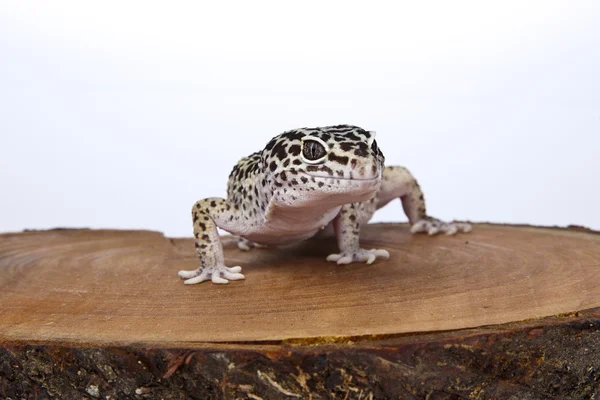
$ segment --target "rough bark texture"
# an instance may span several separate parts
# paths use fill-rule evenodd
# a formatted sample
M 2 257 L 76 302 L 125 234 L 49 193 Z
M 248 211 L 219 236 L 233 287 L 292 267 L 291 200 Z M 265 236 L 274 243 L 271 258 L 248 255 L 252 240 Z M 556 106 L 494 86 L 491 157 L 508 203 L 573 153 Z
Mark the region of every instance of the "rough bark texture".
M 392 257 L 414 260 L 423 270 L 440 261 L 449 272 L 435 282 L 443 302 L 455 302 L 442 309 L 424 277 L 441 271 L 404 271 L 396 278 L 421 282 L 422 300 L 412 292 L 396 294 L 398 283 L 363 279 L 365 287 L 384 286 L 359 304 L 344 301 L 355 294 L 334 289 L 329 296 L 321 296 L 322 308 L 315 307 L 309 298 L 282 295 L 282 305 L 264 306 L 251 293 L 273 284 L 273 292 L 295 291 L 276 276 L 280 272 L 297 286 L 302 276 L 307 293 L 327 293 L 328 287 L 316 288 L 333 273 L 351 289 L 363 274 L 361 265 L 338 271 L 328 265 L 302 266 L 295 270 L 272 268 L 279 256 L 285 264 L 308 251 L 307 247 L 247 254 L 228 249 L 228 258 L 250 262 L 245 283 L 224 288 L 207 284 L 190 288 L 166 277 L 151 300 L 131 296 L 141 278 L 135 274 L 121 274 L 112 267 L 146 270 L 152 278 L 157 257 L 170 275 L 182 263 L 192 260 L 189 240 L 170 240 L 150 232 L 88 231 L 56 231 L 0 235 L 0 398 L 18 399 L 94 399 L 274 399 L 297 398 L 330 399 L 592 399 L 600 397 L 600 306 L 594 290 L 600 287 L 600 235 L 587 231 L 477 225 L 472 236 L 456 238 L 410 238 L 404 226 L 382 225 L 370 227 L 365 238 L 376 243 L 379 234 L 389 239 L 391 230 L 400 231 Z M 218 296 L 211 305 L 220 309 L 222 322 L 233 332 L 216 341 L 211 330 L 192 325 L 185 307 L 203 310 L 203 302 Z M 379 320 L 369 323 L 368 315 L 349 315 L 353 323 L 328 323 L 331 312 L 345 313 L 343 306 L 361 313 L 374 313 Z M 449 309 L 464 317 L 457 319 L 450 314 L 433 329 L 419 332 L 419 320 L 430 328 L 432 315 L 440 315 Z M 299 313 L 312 304 L 313 320 L 297 319 L 279 308 L 287 305 Z M 262 306 L 268 318 L 240 319 L 240 313 Z M 210 311 L 194 313 L 200 324 L 214 325 Z M 330 249 L 327 240 L 310 248 L 320 257 Z M 236 297 L 244 294 L 253 307 L 235 308 Z M 498 292 L 511 300 L 499 298 L 484 304 L 473 304 Z M 463 267 L 471 269 L 471 281 L 463 277 L 451 284 Z M 260 277 L 272 277 L 270 283 L 252 281 L 253 271 Z M 490 278 L 479 272 L 478 263 L 486 264 Z M 435 256 L 440 247 L 446 250 L 446 259 Z M 523 315 L 528 320 L 521 322 L 505 321 Z M 121 326 L 128 316 L 136 321 L 129 326 Z M 259 337 L 261 323 L 265 323 L 265 337 Z M 194 337 L 185 330 L 198 327 Z M 233 305 L 224 314 L 226 300 Z M 121 257 L 129 260 L 119 263 L 111 262 Z M 406 314 L 407 325 L 402 323 L 402 311 Z M 117 286 L 106 289 L 106 280 Z M 316 272 L 325 277 L 311 280 Z M 386 267 L 396 271 L 392 260 Z M 489 320 L 502 322 L 490 327 Z M 476 244 L 465 250 L 466 242 Z M 168 325 L 178 323 L 187 329 Z M 150 279 L 140 284 L 152 285 Z
M 72 399 L 91 398 L 114 399 L 225 399 L 244 398 L 281 399 L 285 398 L 346 399 L 594 399 L 600 391 L 600 310 L 596 309 L 573 316 L 549 318 L 537 323 L 521 323 L 510 327 L 368 340 L 347 344 L 307 346 L 286 344 L 261 346 L 253 345 L 217 345 L 193 349 L 156 349 L 132 346 L 97 348 L 61 345 L 4 345 L 0 350 L 0 395 L 4 398 L 51 398 Z

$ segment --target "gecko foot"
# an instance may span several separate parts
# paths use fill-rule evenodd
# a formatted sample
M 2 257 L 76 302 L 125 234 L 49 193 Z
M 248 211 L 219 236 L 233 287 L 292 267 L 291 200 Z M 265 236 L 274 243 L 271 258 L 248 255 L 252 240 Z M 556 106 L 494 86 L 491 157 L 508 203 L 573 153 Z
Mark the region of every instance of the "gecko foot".
M 240 273 L 242 268 L 240 266 L 228 267 L 221 265 L 220 266 L 200 267 L 195 270 L 181 270 L 178 274 L 180 278 L 187 279 L 183 282 L 186 284 L 196 284 L 205 281 L 210 280 L 214 283 L 219 284 L 227 284 L 231 280 L 238 280 L 245 279 L 244 275 Z
M 240 250 L 247 251 L 251 250 L 253 248 L 263 248 L 268 247 L 248 240 L 242 237 L 238 237 L 237 245 Z
M 448 235 L 453 235 L 459 232 L 466 233 L 470 232 L 472 228 L 469 223 L 457 222 L 449 222 L 447 223 L 435 218 L 429 218 L 427 219 L 423 219 L 418 221 L 412 225 L 411 230 L 412 233 L 426 233 L 432 236 L 437 234 L 443 232 Z
M 368 250 L 360 249 L 354 252 L 345 252 L 337 254 L 332 254 L 327 257 L 327 261 L 336 262 L 338 265 L 343 264 L 348 264 L 354 262 L 365 262 L 369 264 L 373 263 L 377 258 L 382 258 L 386 259 L 390 256 L 388 251 L 381 249 L 376 249 Z

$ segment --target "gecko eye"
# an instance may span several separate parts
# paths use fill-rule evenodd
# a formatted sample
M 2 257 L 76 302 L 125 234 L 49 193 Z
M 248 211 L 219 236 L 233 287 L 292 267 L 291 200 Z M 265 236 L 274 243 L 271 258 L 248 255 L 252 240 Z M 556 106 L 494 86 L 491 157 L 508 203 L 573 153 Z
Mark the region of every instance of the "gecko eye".
M 326 144 L 317 138 L 311 138 L 303 141 L 302 152 L 302 157 L 305 162 L 309 164 L 315 164 L 320 162 L 327 156 Z

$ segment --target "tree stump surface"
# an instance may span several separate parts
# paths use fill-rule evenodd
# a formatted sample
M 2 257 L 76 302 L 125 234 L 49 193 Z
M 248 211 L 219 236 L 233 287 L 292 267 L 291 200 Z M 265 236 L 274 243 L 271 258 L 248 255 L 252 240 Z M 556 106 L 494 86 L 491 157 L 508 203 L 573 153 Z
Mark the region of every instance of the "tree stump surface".
M 63 229 L 0 234 L 0 398 L 265 398 L 413 398 L 417 399 L 474 398 L 590 398 L 600 395 L 600 234 L 589 230 L 477 224 L 468 235 L 430 237 L 410 234 L 405 224 L 375 224 L 364 227 L 360 240 L 364 248 L 386 248 L 392 257 L 369 264 L 339 266 L 325 261 L 326 255 L 337 251 L 334 238 L 318 238 L 282 249 L 254 249 L 248 253 L 231 246 L 225 248 L 226 265 L 242 265 L 246 280 L 218 286 L 208 282 L 186 287 L 177 276 L 177 271 L 198 266 L 192 239 L 172 239 L 151 231 L 85 230 Z

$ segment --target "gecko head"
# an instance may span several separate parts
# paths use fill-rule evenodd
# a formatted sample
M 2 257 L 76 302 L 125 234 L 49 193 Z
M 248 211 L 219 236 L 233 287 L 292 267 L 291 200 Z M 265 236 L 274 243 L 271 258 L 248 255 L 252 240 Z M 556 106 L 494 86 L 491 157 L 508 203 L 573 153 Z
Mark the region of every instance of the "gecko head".
M 335 204 L 344 204 L 366 200 L 374 196 L 380 185 L 384 166 L 384 155 L 378 147 L 374 133 L 355 126 L 345 125 L 318 128 L 306 128 L 289 131 L 273 138 L 261 153 L 262 163 L 273 190 L 289 205 L 311 204 L 315 202 Z

